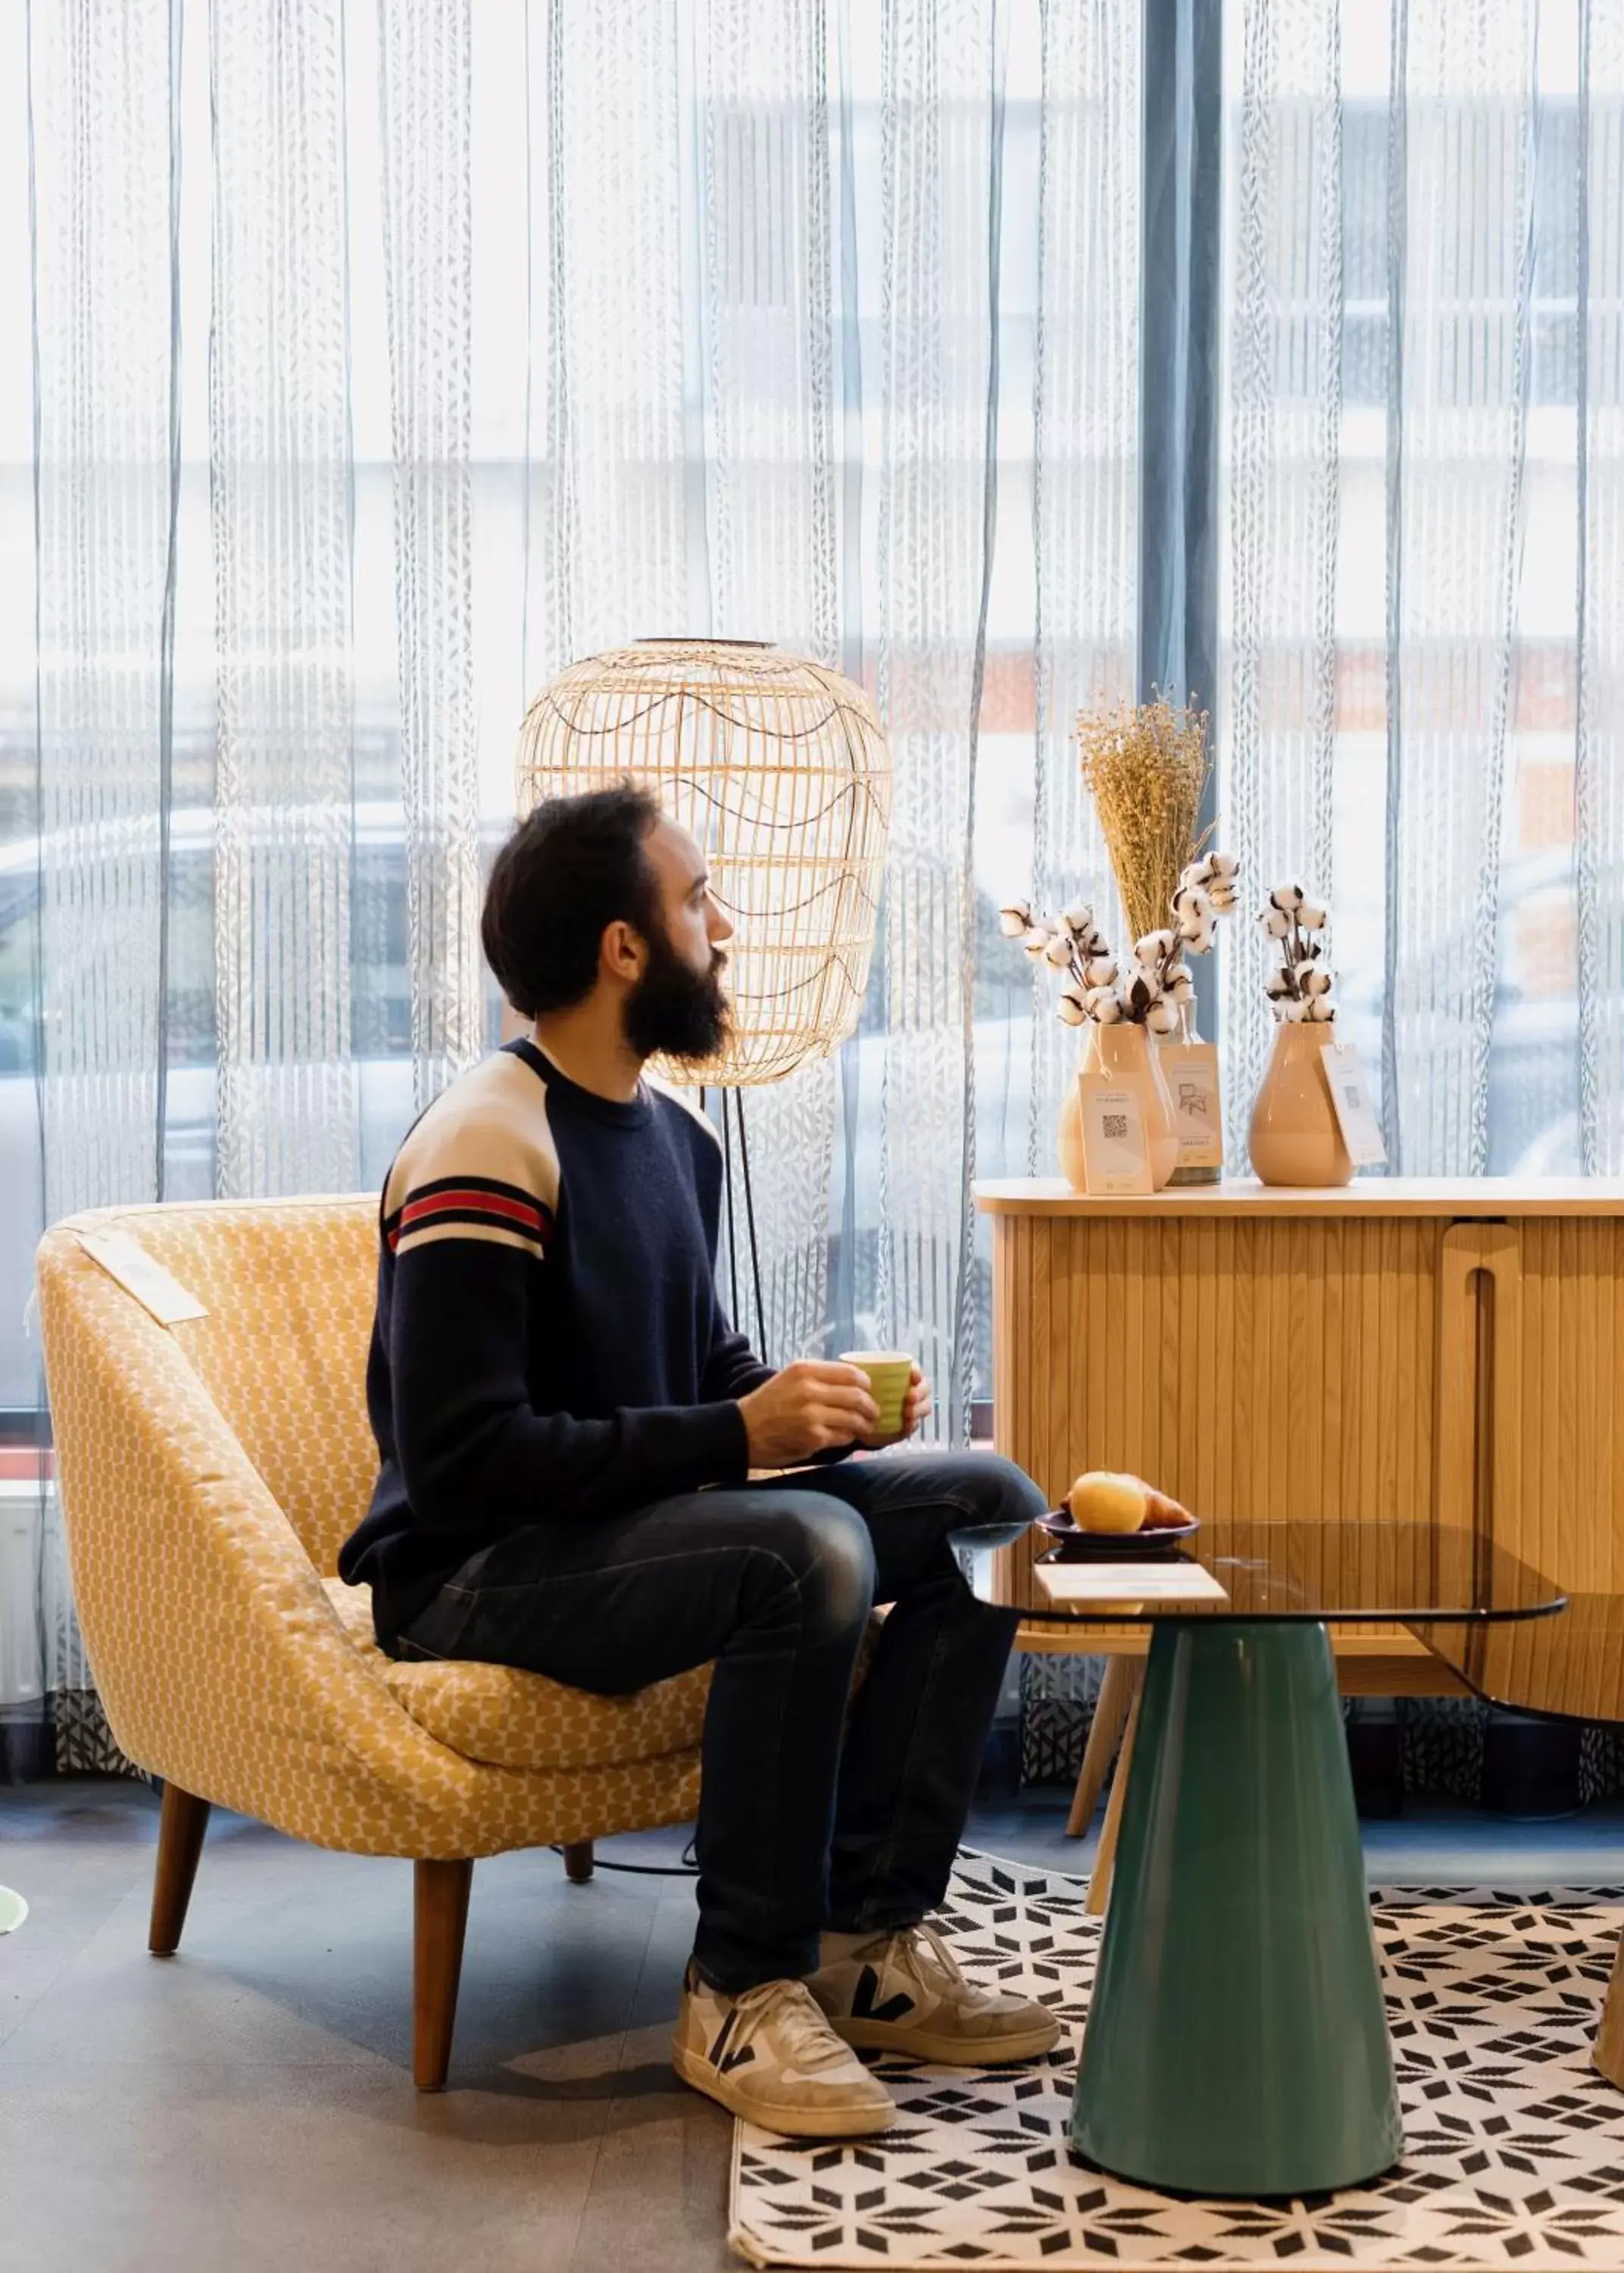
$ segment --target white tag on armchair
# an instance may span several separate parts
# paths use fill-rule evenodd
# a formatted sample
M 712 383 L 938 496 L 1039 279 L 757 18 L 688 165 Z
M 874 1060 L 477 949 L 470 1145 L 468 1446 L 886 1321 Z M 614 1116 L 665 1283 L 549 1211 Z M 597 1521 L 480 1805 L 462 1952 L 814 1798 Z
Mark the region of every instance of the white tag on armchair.
M 84 1251 L 165 1327 L 208 1316 L 207 1309 L 169 1272 L 153 1259 L 134 1238 L 123 1234 L 80 1232 L 76 1234 Z

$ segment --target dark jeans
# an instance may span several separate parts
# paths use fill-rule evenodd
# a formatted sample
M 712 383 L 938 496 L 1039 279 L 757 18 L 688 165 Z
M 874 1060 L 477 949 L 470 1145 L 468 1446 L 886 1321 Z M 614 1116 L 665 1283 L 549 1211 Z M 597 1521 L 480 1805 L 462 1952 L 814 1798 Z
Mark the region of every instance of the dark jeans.
M 998 1457 L 875 1459 L 672 1498 L 611 1521 L 540 1526 L 511 1535 L 464 1564 L 396 1645 L 401 1655 L 484 1660 L 532 1670 L 600 1694 L 625 1693 L 715 1658 L 703 1737 L 696 1959 L 705 1978 L 730 1993 L 816 1968 L 820 1929 L 879 1930 L 917 1922 L 943 1899 L 1019 1614 L 976 1599 L 947 1542 L 955 1527 L 1027 1518 L 1043 1511 L 1043 1496 L 1019 1469 Z M 847 1722 L 853 1667 L 872 1603 L 893 1605 Z

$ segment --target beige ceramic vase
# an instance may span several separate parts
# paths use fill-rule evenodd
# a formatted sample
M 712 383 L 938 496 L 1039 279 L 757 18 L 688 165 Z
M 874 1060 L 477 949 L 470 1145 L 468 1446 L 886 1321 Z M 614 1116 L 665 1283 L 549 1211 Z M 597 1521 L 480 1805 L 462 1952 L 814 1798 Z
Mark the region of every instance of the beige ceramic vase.
M 1353 1165 L 1341 1135 L 1321 1055 L 1335 1030 L 1328 1024 L 1277 1024 L 1270 1061 L 1254 1106 L 1247 1144 L 1254 1171 L 1264 1184 L 1294 1187 L 1338 1187 L 1352 1180 Z
M 1108 1080 L 1137 1083 L 1143 1099 L 1153 1189 L 1165 1189 L 1179 1164 L 1179 1150 L 1171 1103 L 1158 1060 L 1143 1026 L 1126 1019 L 1106 1027 L 1089 1022 L 1077 1076 L 1067 1084 L 1059 1124 L 1058 1148 L 1062 1174 L 1074 1190 L 1087 1190 L 1079 1079 L 1095 1068 Z

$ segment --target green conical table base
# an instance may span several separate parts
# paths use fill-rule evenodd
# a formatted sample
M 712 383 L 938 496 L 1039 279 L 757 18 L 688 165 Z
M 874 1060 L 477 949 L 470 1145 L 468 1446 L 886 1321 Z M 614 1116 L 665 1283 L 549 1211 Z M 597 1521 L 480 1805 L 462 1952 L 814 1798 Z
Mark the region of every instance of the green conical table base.
M 1201 2194 L 1280 2195 L 1326 2191 L 1367 2179 L 1394 2164 L 1403 2143 L 1334 1664 L 1323 1625 L 1211 1619 L 1159 1622 L 1152 1638 L 1099 1969 L 1084 2040 L 1072 2128 L 1078 2151 L 1106 2171 L 1158 2187 Z

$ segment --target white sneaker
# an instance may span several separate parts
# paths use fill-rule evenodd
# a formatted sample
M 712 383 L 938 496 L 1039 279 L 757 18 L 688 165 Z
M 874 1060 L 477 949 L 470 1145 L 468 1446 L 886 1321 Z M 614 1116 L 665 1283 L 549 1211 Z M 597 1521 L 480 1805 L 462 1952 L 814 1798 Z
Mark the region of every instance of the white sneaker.
M 894 2122 L 896 2111 L 889 2094 L 833 2031 L 803 1983 L 788 1979 L 771 1981 L 731 1997 L 704 1984 L 691 1963 L 686 1975 L 672 2045 L 672 2064 L 679 2077 L 744 2119 L 790 2137 L 843 2138 L 882 2133 Z
M 824 1962 L 805 1984 L 833 2029 L 848 2044 L 942 2065 L 976 2067 L 1034 2059 L 1051 2050 L 1059 2038 L 1059 2022 L 1044 2007 L 1001 1989 L 984 1989 L 967 1980 L 937 1929 L 922 1924 L 871 1937 L 824 1934 Z

